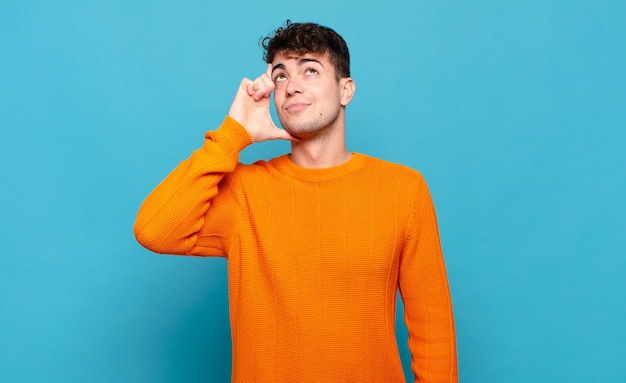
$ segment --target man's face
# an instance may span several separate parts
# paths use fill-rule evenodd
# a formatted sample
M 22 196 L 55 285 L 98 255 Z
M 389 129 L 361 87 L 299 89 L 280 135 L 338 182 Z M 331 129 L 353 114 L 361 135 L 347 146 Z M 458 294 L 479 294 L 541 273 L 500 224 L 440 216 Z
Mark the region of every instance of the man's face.
M 275 84 L 274 99 L 279 119 L 284 129 L 294 136 L 304 140 L 316 137 L 335 128 L 338 123 L 343 123 L 343 107 L 350 101 L 342 96 L 342 85 L 347 79 L 337 80 L 334 67 L 327 53 L 323 54 L 310 53 L 301 55 L 285 53 L 277 53 L 272 63 L 272 79 Z

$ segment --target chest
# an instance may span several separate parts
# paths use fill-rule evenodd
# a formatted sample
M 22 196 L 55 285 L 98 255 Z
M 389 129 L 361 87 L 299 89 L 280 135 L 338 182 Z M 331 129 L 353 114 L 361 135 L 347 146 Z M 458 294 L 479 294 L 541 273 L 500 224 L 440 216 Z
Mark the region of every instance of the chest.
M 301 183 L 292 183 L 265 185 L 251 185 L 246 194 L 246 209 L 242 220 L 244 229 L 240 241 L 242 246 L 255 250 L 247 252 L 256 254 L 255 262 L 263 269 L 278 271 L 273 275 L 289 275 L 293 272 L 313 278 L 332 278 L 334 274 L 340 280 L 349 275 L 358 280 L 368 280 L 374 277 L 388 278 L 390 272 L 395 273 L 403 248 L 410 207 L 406 199 L 398 198 L 399 191 L 397 186 L 369 180 L 355 180 L 321 184 Z M 264 193 L 253 193 L 261 187 Z

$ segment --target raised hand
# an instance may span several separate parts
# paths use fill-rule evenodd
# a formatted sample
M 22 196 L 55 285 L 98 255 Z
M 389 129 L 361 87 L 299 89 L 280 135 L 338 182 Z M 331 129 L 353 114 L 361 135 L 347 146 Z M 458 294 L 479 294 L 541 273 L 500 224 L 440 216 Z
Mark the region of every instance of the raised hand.
M 269 64 L 265 73 L 258 77 L 253 81 L 246 78 L 242 80 L 229 111 L 229 116 L 241 124 L 248 132 L 255 142 L 277 139 L 294 140 L 296 139 L 284 130 L 277 127 L 272 120 L 270 113 L 270 96 L 275 87 L 271 77 L 272 66 Z

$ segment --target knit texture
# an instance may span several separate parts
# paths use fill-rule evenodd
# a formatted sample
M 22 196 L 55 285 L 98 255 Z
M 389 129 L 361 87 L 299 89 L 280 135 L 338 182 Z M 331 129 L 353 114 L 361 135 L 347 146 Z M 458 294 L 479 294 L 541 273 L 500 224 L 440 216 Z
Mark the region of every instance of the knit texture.
M 458 382 L 452 309 L 434 208 L 424 178 L 414 170 L 357 153 L 345 164 L 327 169 L 306 169 L 293 164 L 287 155 L 249 165 L 238 164 L 240 150 L 251 143 L 249 135 L 238 123 L 227 117 L 219 129 L 207 133 L 204 145 L 183 162 L 147 197 L 139 211 L 134 230 L 139 243 L 153 251 L 172 254 L 227 257 L 231 327 L 233 347 L 232 381 L 237 383 L 352 382 L 405 383 L 396 341 L 395 326 L 396 293 L 399 287 L 404 304 L 415 382 Z

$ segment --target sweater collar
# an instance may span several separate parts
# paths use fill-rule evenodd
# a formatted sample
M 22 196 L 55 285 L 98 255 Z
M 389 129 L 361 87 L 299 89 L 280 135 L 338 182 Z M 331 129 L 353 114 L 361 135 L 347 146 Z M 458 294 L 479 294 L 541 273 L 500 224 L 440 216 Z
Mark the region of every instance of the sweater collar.
M 273 159 L 268 163 L 279 172 L 289 177 L 305 182 L 321 182 L 328 181 L 339 178 L 358 170 L 364 165 L 367 157 L 359 153 L 352 153 L 353 155 L 351 159 L 340 165 L 327 168 L 307 168 L 296 165 L 290 159 L 288 153 Z

